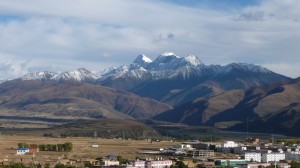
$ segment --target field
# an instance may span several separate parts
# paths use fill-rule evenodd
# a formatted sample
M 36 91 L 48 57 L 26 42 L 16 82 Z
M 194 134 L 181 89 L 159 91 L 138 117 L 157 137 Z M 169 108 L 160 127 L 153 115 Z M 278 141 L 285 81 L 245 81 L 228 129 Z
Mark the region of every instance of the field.
M 6 135 L 0 135 L 0 159 L 8 159 L 9 162 L 13 161 L 17 162 L 22 160 L 33 161 L 37 163 L 53 162 L 57 161 L 61 159 L 93 159 L 105 156 L 109 154 L 121 155 L 123 159 L 124 158 L 129 159 L 134 159 L 137 157 L 143 158 L 148 157 L 154 158 L 156 156 L 148 156 L 143 154 L 139 154 L 139 152 L 145 151 L 145 148 L 162 148 L 169 147 L 177 143 L 176 142 L 164 141 L 158 142 L 154 141 L 140 140 L 133 140 L 111 139 L 97 139 L 80 137 L 70 138 L 51 138 L 34 136 Z M 68 153 L 66 152 L 55 152 L 41 151 L 34 154 L 34 157 L 31 156 L 26 158 L 24 157 L 16 156 L 17 143 L 23 142 L 29 144 L 59 144 L 67 142 L 72 142 L 73 146 L 73 151 Z M 90 146 L 93 144 L 98 144 L 99 146 L 97 149 Z

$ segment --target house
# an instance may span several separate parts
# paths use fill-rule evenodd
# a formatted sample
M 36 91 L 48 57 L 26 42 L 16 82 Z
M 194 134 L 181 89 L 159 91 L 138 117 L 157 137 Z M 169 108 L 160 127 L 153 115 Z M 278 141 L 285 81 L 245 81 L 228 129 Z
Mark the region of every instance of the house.
M 30 150 L 28 151 L 32 153 L 39 152 L 39 147 L 37 146 L 31 146 L 27 148 Z
M 29 148 L 18 148 L 16 152 L 17 152 L 16 155 L 26 155 L 24 154 L 29 153 Z
M 92 144 L 91 147 L 96 148 L 98 148 L 100 146 L 96 144 Z
M 114 160 L 104 159 L 100 162 L 100 165 L 108 166 L 112 166 L 115 165 L 115 166 L 120 164 L 118 160 Z

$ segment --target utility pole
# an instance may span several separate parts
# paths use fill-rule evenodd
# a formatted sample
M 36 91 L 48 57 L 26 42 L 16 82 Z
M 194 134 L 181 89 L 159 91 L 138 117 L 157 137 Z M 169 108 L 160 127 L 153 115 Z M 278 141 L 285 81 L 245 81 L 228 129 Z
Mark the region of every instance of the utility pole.
M 248 121 L 248 115 L 247 118 L 247 140 L 249 137 L 248 128 L 249 130 Z

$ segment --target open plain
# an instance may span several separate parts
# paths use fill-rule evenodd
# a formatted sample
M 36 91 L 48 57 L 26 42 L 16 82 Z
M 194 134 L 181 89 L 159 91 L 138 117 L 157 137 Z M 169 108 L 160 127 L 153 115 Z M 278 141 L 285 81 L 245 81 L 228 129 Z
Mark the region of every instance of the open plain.
M 0 159 L 5 159 L 9 162 L 17 162 L 22 161 L 38 163 L 55 163 L 63 159 L 94 159 L 103 157 L 110 154 L 120 155 L 125 159 L 134 159 L 137 157 L 143 158 L 148 157 L 156 157 L 154 156 L 148 156 L 144 154 L 139 154 L 139 152 L 142 152 L 148 149 L 154 149 L 170 147 L 177 142 L 161 141 L 135 140 L 107 139 L 80 137 L 56 138 L 33 136 L 9 135 L 0 135 Z M 18 143 L 22 143 L 20 142 L 30 144 L 61 144 L 67 142 L 71 142 L 73 145 L 73 150 L 70 152 L 62 152 L 42 151 L 36 152 L 32 154 L 20 157 L 21 156 L 16 156 L 16 151 Z M 99 147 L 92 147 L 93 143 L 99 145 Z

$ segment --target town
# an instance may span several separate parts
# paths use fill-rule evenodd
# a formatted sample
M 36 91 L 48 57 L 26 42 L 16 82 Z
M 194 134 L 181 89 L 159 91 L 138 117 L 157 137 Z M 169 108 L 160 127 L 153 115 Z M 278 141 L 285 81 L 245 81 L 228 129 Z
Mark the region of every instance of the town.
M 32 137 L 8 136 L 6 135 L 1 137 L 1 144 L 2 149 L 0 156 L 0 163 L 2 167 L 8 166 L 9 167 L 19 166 L 24 167 L 98 167 L 113 168 L 117 167 L 124 168 L 152 168 L 175 167 L 230 167 L 247 168 L 270 167 L 291 168 L 299 166 L 300 156 L 300 140 L 296 139 L 277 139 L 261 140 L 258 138 L 248 138 L 243 141 L 222 140 L 216 141 L 207 141 L 205 142 L 197 140 L 183 141 L 173 139 L 171 140 L 146 139 L 140 140 L 117 138 L 111 139 L 75 137 L 60 138 L 38 137 Z

